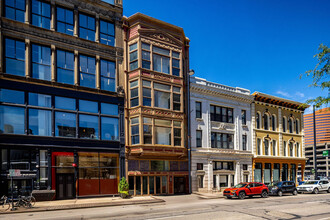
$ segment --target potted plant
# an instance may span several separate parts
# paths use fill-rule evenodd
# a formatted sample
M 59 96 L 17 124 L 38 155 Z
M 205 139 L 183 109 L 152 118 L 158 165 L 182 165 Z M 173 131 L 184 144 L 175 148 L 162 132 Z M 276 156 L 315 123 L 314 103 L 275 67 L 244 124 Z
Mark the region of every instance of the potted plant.
M 122 178 L 119 184 L 119 191 L 121 198 L 129 198 L 129 185 L 125 177 L 122 177 Z

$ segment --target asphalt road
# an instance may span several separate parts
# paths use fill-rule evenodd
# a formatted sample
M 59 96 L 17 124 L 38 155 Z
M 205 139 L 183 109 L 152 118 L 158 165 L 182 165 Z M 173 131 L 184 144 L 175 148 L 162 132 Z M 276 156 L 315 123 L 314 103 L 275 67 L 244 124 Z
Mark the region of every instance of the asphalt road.
M 158 198 L 164 199 L 167 203 L 143 205 L 136 205 L 109 207 L 53 211 L 13 214 L 6 214 L 0 215 L 0 220 L 4 219 L 8 220 L 27 219 L 121 219 L 132 219 L 136 220 L 143 219 L 186 219 L 190 220 L 201 219 L 290 219 L 304 219 L 323 220 L 330 219 L 330 194 L 322 193 L 317 195 L 311 194 L 306 194 L 294 196 L 288 195 L 289 196 L 262 198 L 258 197 L 252 198 L 248 198 L 244 200 L 234 199 L 201 199 L 196 195 L 170 196 L 159 196 Z

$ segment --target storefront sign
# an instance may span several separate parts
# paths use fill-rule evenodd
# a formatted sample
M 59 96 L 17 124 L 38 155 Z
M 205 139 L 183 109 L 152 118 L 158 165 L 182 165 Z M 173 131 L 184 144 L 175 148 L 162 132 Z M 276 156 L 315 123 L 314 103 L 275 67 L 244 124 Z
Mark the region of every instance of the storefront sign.
M 21 176 L 21 174 L 20 170 L 16 169 L 9 169 L 9 176 L 12 177 L 17 177 Z
M 323 152 L 323 157 L 325 157 L 329 156 L 329 152 L 330 151 L 326 150 L 324 151 Z

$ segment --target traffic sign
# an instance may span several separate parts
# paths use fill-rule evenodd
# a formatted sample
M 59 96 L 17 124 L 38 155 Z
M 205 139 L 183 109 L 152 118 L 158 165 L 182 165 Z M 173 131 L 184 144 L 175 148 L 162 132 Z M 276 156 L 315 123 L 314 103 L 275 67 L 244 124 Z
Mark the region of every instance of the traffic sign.
M 323 157 L 325 157 L 329 156 L 329 151 L 328 150 L 324 150 L 323 153 Z
M 9 176 L 12 177 L 17 177 L 21 176 L 21 173 L 19 169 L 9 169 Z
M 312 173 L 313 175 L 315 173 L 315 169 L 313 167 L 311 171 Z

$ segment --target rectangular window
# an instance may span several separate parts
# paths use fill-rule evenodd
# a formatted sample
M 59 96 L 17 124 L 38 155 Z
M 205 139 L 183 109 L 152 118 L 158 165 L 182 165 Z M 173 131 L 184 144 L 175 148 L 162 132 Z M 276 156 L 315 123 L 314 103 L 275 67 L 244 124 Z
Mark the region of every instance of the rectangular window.
M 138 68 L 138 50 L 137 43 L 133 44 L 129 46 L 129 50 L 130 64 L 129 63 L 130 67 L 130 71 L 134 70 Z
M 243 164 L 243 170 L 248 170 L 248 165 L 247 164 Z
M 247 135 L 243 135 L 242 138 L 242 140 L 243 150 L 247 150 Z
M 20 76 L 25 76 L 25 42 L 8 38 L 5 38 L 5 72 L 9 74 Z
M 168 74 L 170 73 L 170 57 L 165 57 L 170 55 L 170 51 L 169 50 L 154 46 L 153 47 L 153 70 L 156 71 Z M 164 54 L 165 56 L 163 56 Z M 156 54 L 157 53 L 159 54 Z
M 151 82 L 149 81 L 144 80 L 142 81 L 143 91 L 143 106 L 151 106 Z
M 181 109 L 181 92 L 180 94 L 181 88 L 179 87 L 173 87 L 173 110 L 178 111 L 182 110 Z
M 32 77 L 34 78 L 51 81 L 51 51 L 50 47 L 43 46 L 34 44 L 32 44 Z
M 115 29 L 114 24 L 103 20 L 100 20 L 100 43 L 105 44 L 111 46 L 115 46 Z
M 21 104 L 25 104 L 25 96 L 24 92 L 20 91 L 6 89 L 0 88 L 0 102 L 8 103 Z
M 143 120 L 143 134 L 144 144 L 152 144 L 152 120 L 153 119 L 144 117 Z
M 101 118 L 101 138 L 102 140 L 115 141 L 119 141 L 119 122 L 118 118 L 102 117 Z
M 228 134 L 212 132 L 211 135 L 211 147 L 214 148 L 228 149 L 232 149 L 234 148 L 234 144 L 233 140 L 234 136 L 233 134 Z
M 174 121 L 173 123 L 174 127 L 174 146 L 181 146 L 181 122 Z
M 132 145 L 137 144 L 139 144 L 140 143 L 139 138 L 139 117 L 135 117 L 137 118 L 132 118 L 131 121 L 131 143 Z
M 276 156 L 276 140 L 273 140 L 272 143 L 272 155 L 275 156 Z
M 264 140 L 264 144 L 265 154 L 263 155 L 269 155 L 269 141 L 268 140 Z
M 94 113 L 98 113 L 99 112 L 98 109 L 98 102 L 83 100 L 79 100 L 79 111 L 86 112 Z
M 246 110 L 242 110 L 241 114 L 242 122 L 243 125 L 246 125 Z
M 88 139 L 99 139 L 99 120 L 98 116 L 94 116 L 90 115 L 79 114 L 79 128 L 78 132 L 79 134 L 79 138 Z
M 73 35 L 74 25 L 74 20 L 73 11 L 71 10 L 59 7 L 57 7 L 57 31 L 63 33 L 74 36 Z
M 100 68 L 101 82 L 101 89 L 104 90 L 115 92 L 116 92 L 116 80 L 115 82 L 116 76 L 116 67 L 115 62 L 113 62 L 101 59 L 100 64 L 101 70 Z
M 197 170 L 203 170 L 203 163 L 197 163 Z
M 196 147 L 202 147 L 202 131 L 200 130 L 196 130 Z
M 76 110 L 76 100 L 72 98 L 61 97 L 57 97 L 56 95 L 55 100 L 55 108 L 70 110 Z
M 157 83 L 154 83 L 154 106 L 157 107 L 161 108 L 170 109 L 170 98 L 171 94 L 170 92 L 171 86 Z
M 79 61 L 80 69 L 79 67 L 80 81 L 80 86 L 88 87 L 91 88 L 95 88 L 96 86 L 95 74 L 96 72 L 96 62 L 94 57 L 84 56 L 86 55 L 80 55 L 79 57 Z
M 233 123 L 233 109 L 231 108 L 222 107 L 211 105 L 210 108 L 211 117 L 211 121 L 216 121 L 220 122 Z
M 74 83 L 74 55 L 73 53 L 60 50 L 57 50 L 57 82 L 69 84 L 73 85 Z
M 35 106 L 46 107 L 50 108 L 51 106 L 51 97 L 52 96 L 48 95 L 33 93 L 29 93 L 29 105 Z
M 25 21 L 25 0 L 5 0 L 5 17 L 18 21 L 23 22 Z
M 283 144 L 283 156 L 287 156 L 287 152 L 286 141 L 284 141 Z
M 5 134 L 25 134 L 25 108 L 21 107 L 17 107 L 0 105 L 0 133 Z
M 51 111 L 47 110 L 33 109 L 29 109 L 29 127 L 28 134 L 32 135 L 45 136 L 51 136 L 52 134 L 52 128 Z
M 261 140 L 259 139 L 257 139 L 257 155 L 261 155 Z
M 105 103 L 101 103 L 101 114 L 116 116 L 118 116 L 118 105 Z
M 171 121 L 165 120 L 155 119 L 155 144 L 164 145 L 171 145 L 171 132 L 172 128 L 171 127 Z
M 150 44 L 142 43 L 142 68 L 149 69 L 150 69 Z
M 196 110 L 196 118 L 202 118 L 202 103 L 200 102 L 195 102 Z
M 172 58 L 172 75 L 176 76 L 180 76 L 180 59 Z M 175 52 L 172 52 L 172 56 L 173 56 Z
M 51 8 L 49 3 L 43 2 L 39 0 L 32 0 L 32 25 L 33 25 L 47 29 L 50 29 L 51 13 Z
M 55 136 L 60 137 L 64 137 L 75 138 L 76 136 L 76 114 L 72 113 L 62 112 L 55 112 Z
M 138 80 L 134 80 L 136 81 L 131 81 L 130 84 L 130 107 L 134 107 L 139 105 L 139 101 Z
M 95 19 L 94 17 L 82 14 L 79 14 L 79 37 L 87 40 L 94 41 L 95 41 Z

